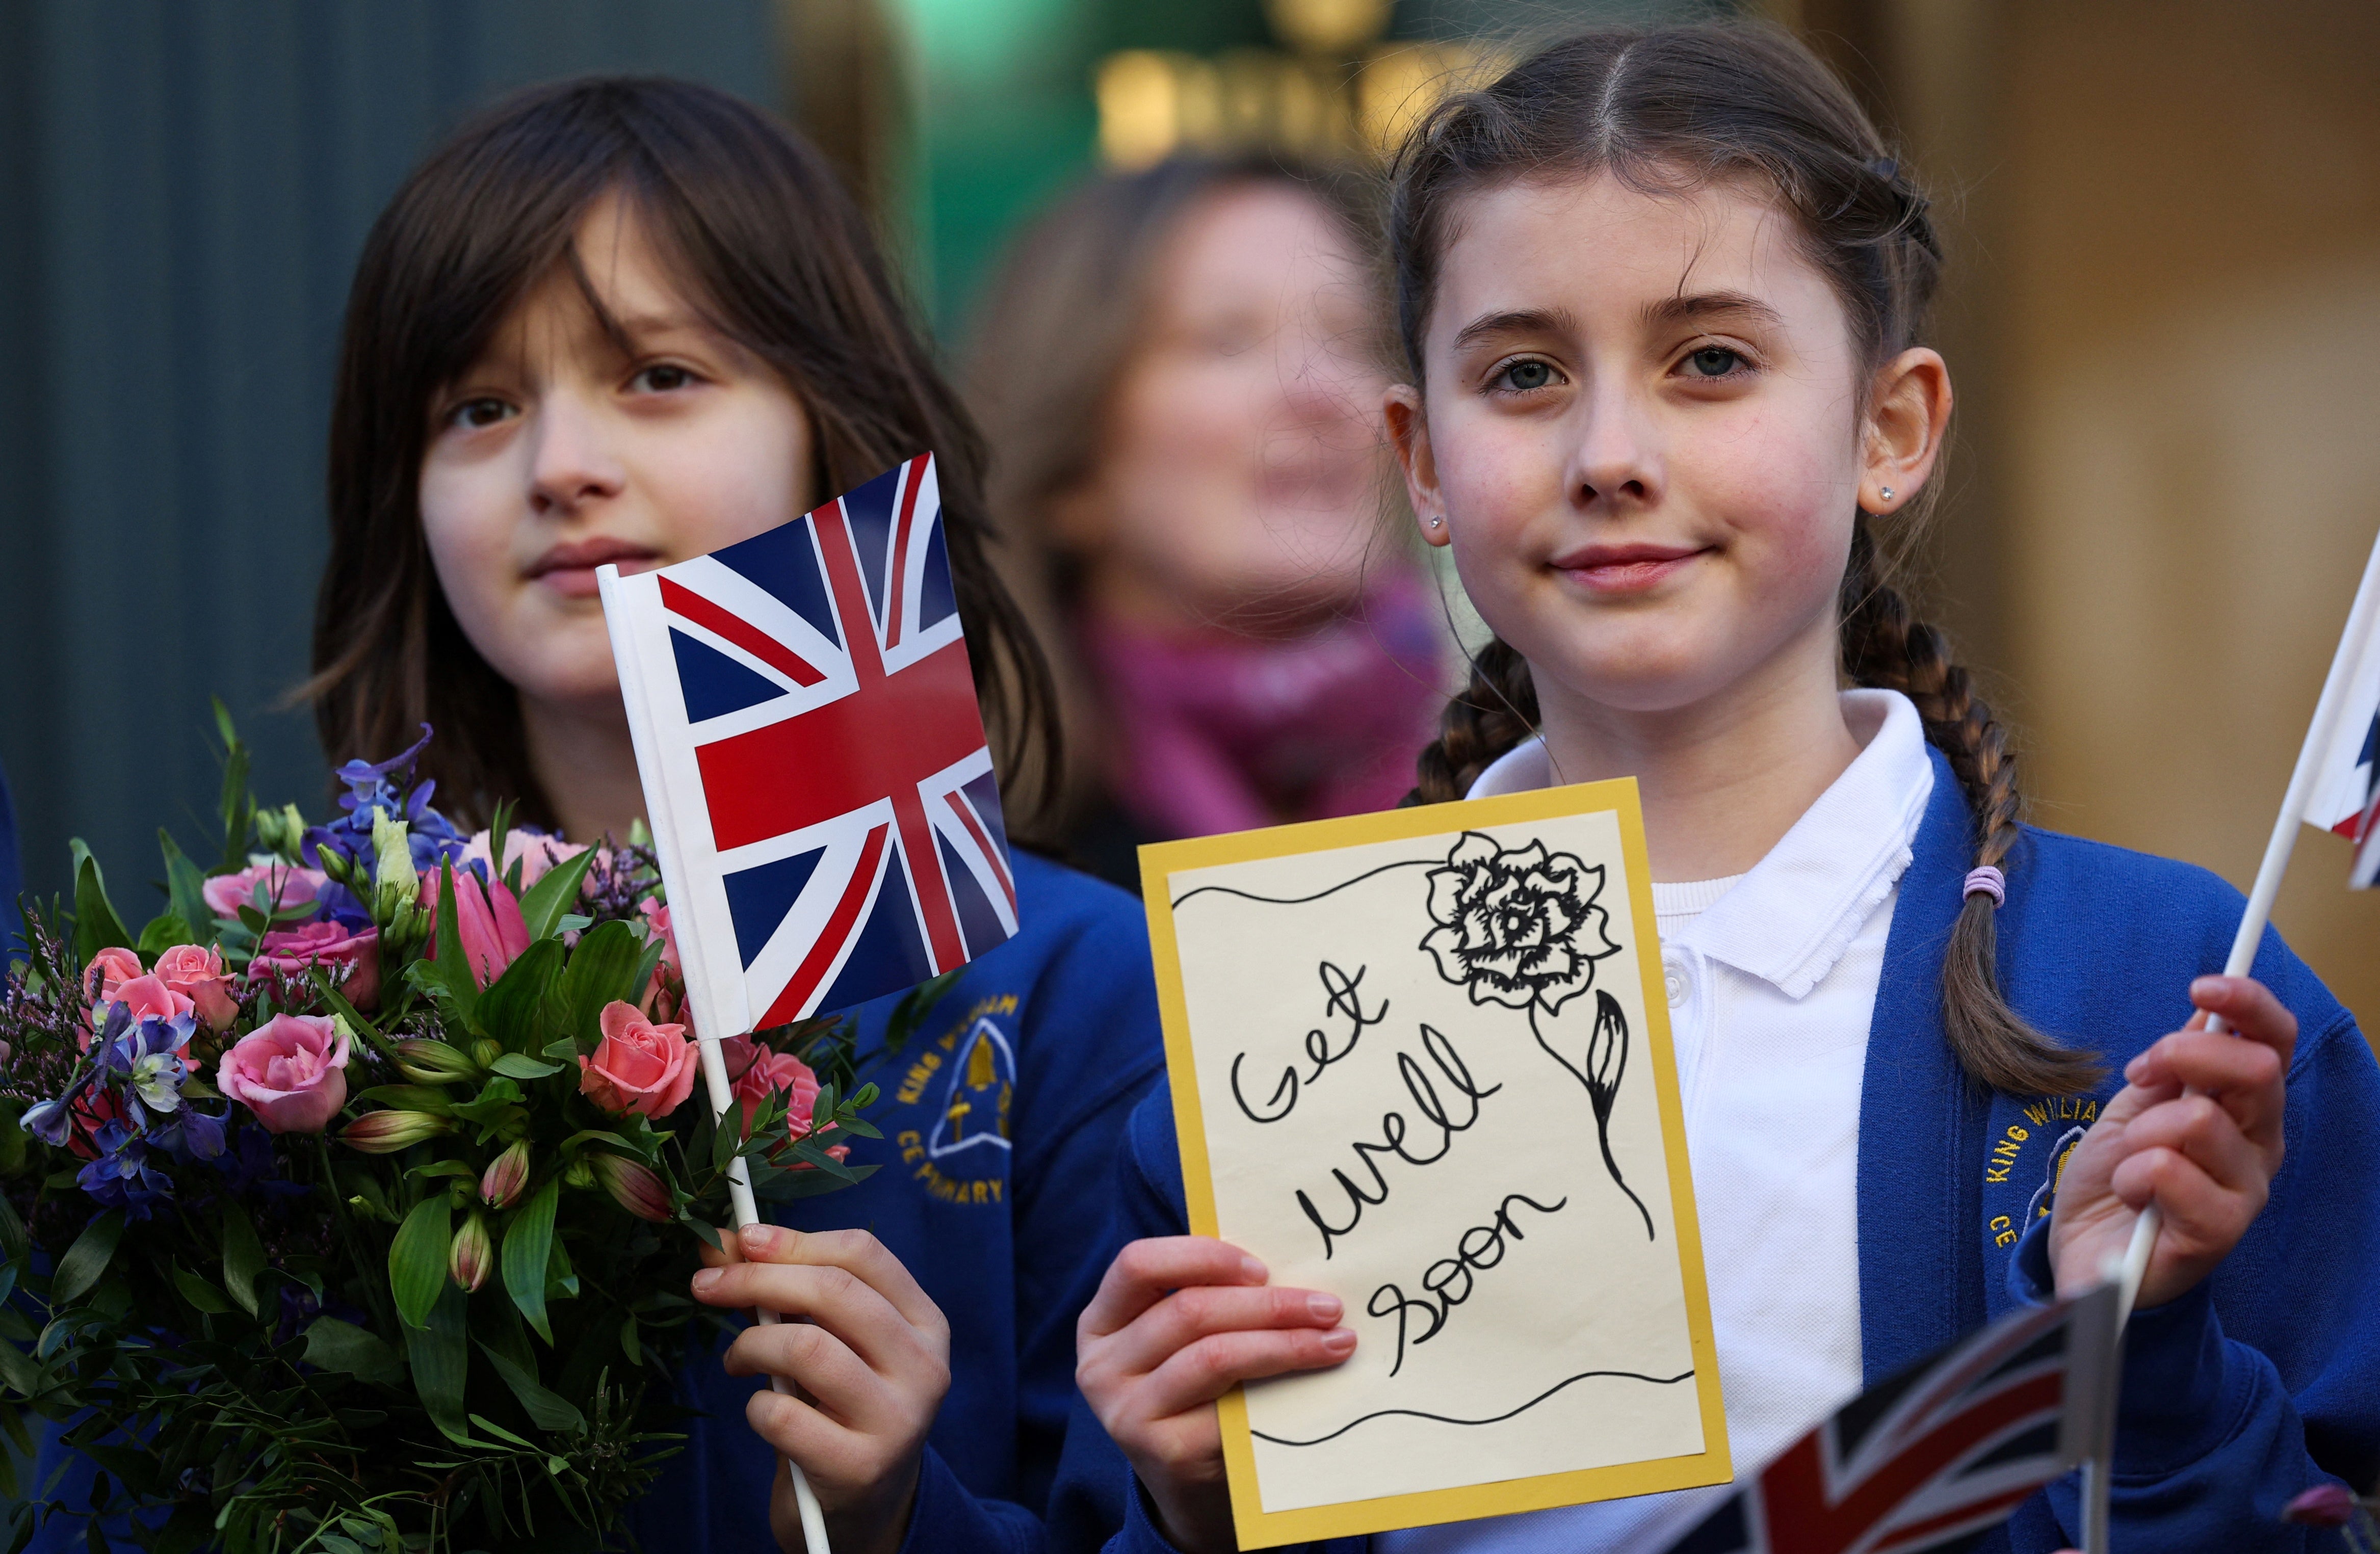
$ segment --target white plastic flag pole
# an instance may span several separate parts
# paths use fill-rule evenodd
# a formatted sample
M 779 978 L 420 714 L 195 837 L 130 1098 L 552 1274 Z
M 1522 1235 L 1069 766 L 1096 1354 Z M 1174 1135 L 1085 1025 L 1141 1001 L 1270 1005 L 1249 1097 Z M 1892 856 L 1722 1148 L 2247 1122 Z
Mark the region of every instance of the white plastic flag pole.
M 692 899 L 679 872 L 678 828 L 659 751 L 655 748 L 642 666 L 627 609 L 620 599 L 617 565 L 604 564 L 596 572 L 652 832 L 668 897 L 679 903 Z M 671 924 L 689 1001 L 694 1008 L 698 1058 L 715 1125 L 723 1127 L 735 1102 L 720 1042 L 729 1029 L 742 1035 L 747 1024 L 740 1007 L 731 1013 L 721 994 L 725 985 L 708 976 L 704 944 L 691 919 Z M 808 1554 L 831 1554 L 821 1507 L 799 1463 L 784 1457 Z M 743 1157 L 732 1159 L 727 1171 L 732 1212 L 738 1231 L 761 1222 Z M 784 1377 L 771 1373 L 771 1389 L 781 1395 L 793 1396 L 794 1389 Z M 778 1325 L 779 1314 L 762 1306 L 752 1313 L 759 1325 Z
M 2251 969 L 2326 756 L 2351 698 L 2350 677 L 2366 660 L 2375 631 L 2380 631 L 2380 536 L 2376 539 L 2254 880 L 2224 970 L 2226 977 L 2244 977 Z M 2161 1231 L 2162 1215 L 2153 1202 L 2140 1215 L 2122 1262 L 2118 1317 L 2119 1340 L 2131 1315 Z M 2103 1464 L 2087 1463 L 2084 1480 L 2084 1554 L 2107 1554 L 2107 1473 Z M 2206 1028 L 2216 1032 L 2228 1028 L 2219 1015 L 2210 1015 Z

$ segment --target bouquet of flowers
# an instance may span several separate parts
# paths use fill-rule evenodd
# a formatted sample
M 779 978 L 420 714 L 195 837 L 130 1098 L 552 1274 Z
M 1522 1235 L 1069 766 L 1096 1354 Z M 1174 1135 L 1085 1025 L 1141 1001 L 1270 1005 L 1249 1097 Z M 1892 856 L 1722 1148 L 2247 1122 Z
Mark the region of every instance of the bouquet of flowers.
M 761 1199 L 803 1196 L 858 1181 L 845 1140 L 872 1136 L 844 1027 L 820 1020 L 723 1041 L 738 1105 L 716 1122 L 703 1099 L 655 858 L 641 835 L 588 849 L 505 822 L 462 836 L 412 776 L 420 749 L 340 769 L 342 815 L 322 825 L 253 803 L 244 752 L 217 705 L 227 756 L 221 862 L 206 872 L 164 834 L 165 909 L 134 933 L 110 901 L 98 863 L 79 844 L 72 909 L 26 907 L 22 952 L 0 997 L 0 1424 L 28 1463 L 39 1418 L 98 1470 L 85 1504 L 60 1504 L 53 1484 L 0 1484 L 0 1548 L 21 1548 L 40 1516 L 90 1515 L 123 1515 L 146 1548 L 355 1551 L 601 1548 L 672 1449 L 672 1371 L 717 1320 L 684 1294 L 712 1226 L 727 1219 L 726 1170 L 740 1156 Z

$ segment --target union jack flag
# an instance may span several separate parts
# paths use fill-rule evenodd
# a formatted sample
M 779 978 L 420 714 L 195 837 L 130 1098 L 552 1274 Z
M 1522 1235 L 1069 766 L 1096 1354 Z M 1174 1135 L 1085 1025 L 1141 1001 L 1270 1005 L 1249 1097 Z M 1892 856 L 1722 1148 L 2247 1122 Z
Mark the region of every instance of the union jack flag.
M 2314 780 L 2304 814 L 2305 822 L 2345 837 L 2358 844 L 2349 880 L 2353 888 L 2373 888 L 2380 872 L 2380 540 L 2376 540 L 2332 671 L 2338 693 L 2346 698 L 2325 746 L 2309 751 Z
M 2006 1520 L 2034 1492 L 2088 1456 L 2104 1457 L 2112 1423 L 2115 1287 L 2111 1284 L 2069 1302 L 2018 1311 L 1868 1390 L 1790 1447 L 1669 1550 L 1667 1554 L 1947 1554 Z
M 999 796 L 958 615 L 933 459 L 922 455 L 795 521 L 716 552 L 640 575 L 598 572 L 679 946 L 699 1024 L 731 1034 L 849 1007 L 956 967 L 1017 932 L 1017 904 Z

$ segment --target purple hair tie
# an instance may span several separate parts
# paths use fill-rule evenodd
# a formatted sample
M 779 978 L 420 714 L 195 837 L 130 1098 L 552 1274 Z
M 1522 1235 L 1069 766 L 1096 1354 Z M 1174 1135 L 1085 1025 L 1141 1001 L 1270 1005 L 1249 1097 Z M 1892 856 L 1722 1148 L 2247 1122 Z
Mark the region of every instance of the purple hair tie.
M 2006 904 L 2006 880 L 2004 873 L 1998 867 L 1983 866 L 1971 870 L 1966 876 L 1962 889 L 1962 898 L 1981 892 L 1991 896 L 1997 908 Z

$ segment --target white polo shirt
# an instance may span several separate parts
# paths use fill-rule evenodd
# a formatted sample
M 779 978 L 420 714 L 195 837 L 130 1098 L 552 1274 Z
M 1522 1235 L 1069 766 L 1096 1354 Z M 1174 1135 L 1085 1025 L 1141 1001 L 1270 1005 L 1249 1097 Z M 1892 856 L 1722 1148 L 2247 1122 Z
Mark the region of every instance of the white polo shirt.
M 1730 1437 L 1737 1474 L 1748 1474 L 1862 1388 L 1856 1181 L 1858 1128 L 1865 1049 L 1898 885 L 1936 780 L 1916 710 L 1905 697 L 1887 689 L 1842 692 L 1843 715 L 1862 752 L 1752 870 L 1730 879 L 1653 886 Z M 1726 1490 L 1713 1487 L 1381 1535 L 1376 1543 L 1389 1554 L 1601 1554 L 1655 1548 L 1692 1525 Z M 1550 786 L 1554 776 L 1542 741 L 1529 740 L 1483 771 L 1468 796 L 1479 797 Z

